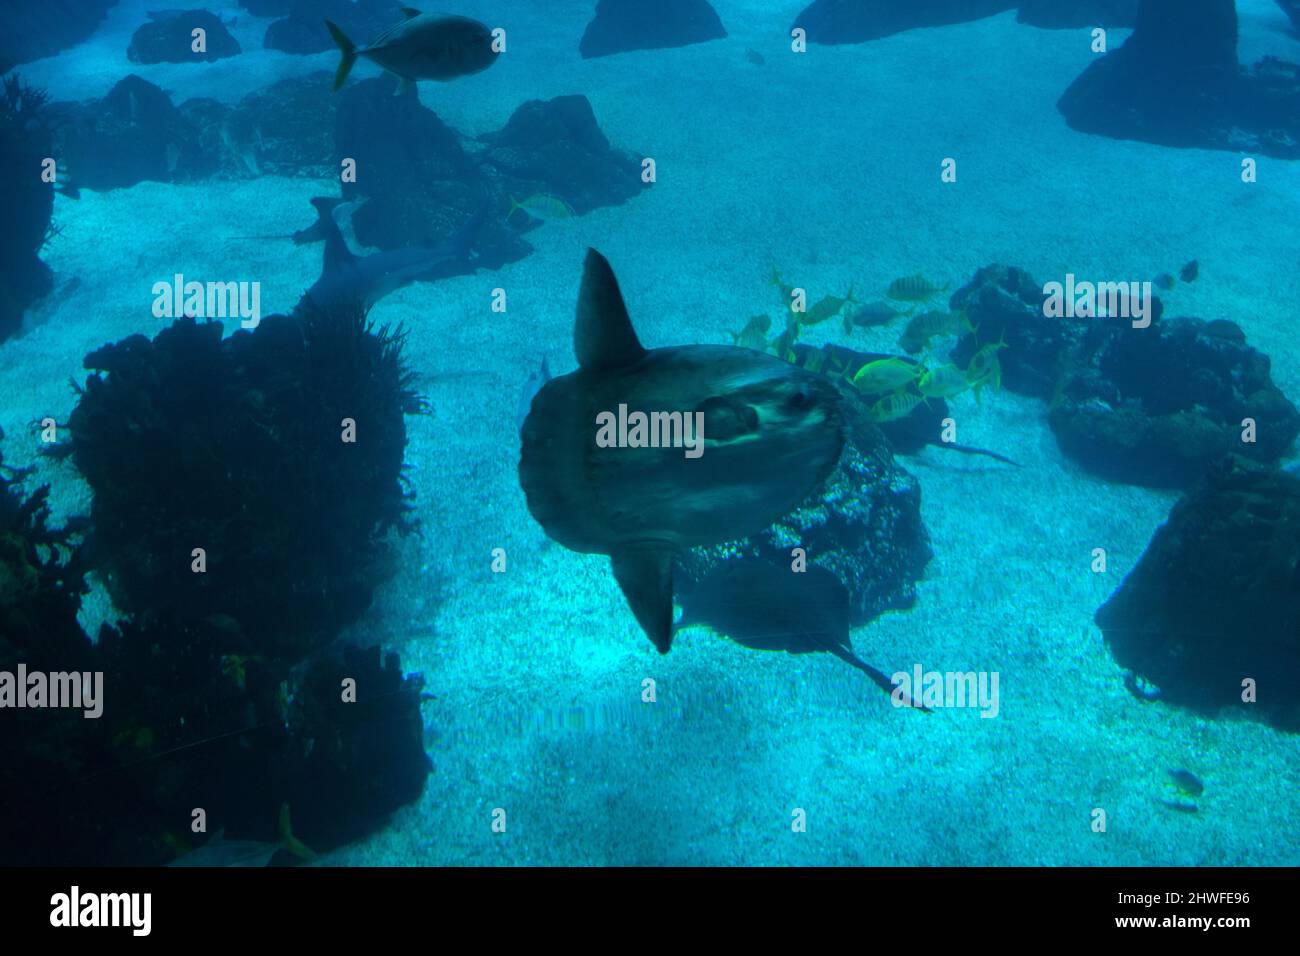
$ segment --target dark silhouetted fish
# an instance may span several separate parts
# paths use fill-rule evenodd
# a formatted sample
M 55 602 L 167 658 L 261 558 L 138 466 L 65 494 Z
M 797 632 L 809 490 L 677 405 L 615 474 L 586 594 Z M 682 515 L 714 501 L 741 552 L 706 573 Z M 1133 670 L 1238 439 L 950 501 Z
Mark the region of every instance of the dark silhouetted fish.
M 317 198 L 310 200 L 318 213 L 317 225 L 294 236 L 310 232 L 325 239 L 322 275 L 303 296 L 321 308 L 340 302 L 359 302 L 369 307 L 390 293 L 415 281 L 425 281 L 473 272 L 474 267 L 471 248 L 475 236 L 485 220 L 488 207 L 486 203 L 455 233 L 437 246 L 413 246 L 359 256 L 349 249 L 332 212 L 340 201 L 330 198 Z
M 579 370 L 551 380 L 537 393 L 523 427 L 519 474 L 530 512 L 551 538 L 573 551 L 609 554 L 613 572 L 640 626 L 663 654 L 672 646 L 673 557 L 681 549 L 744 537 L 769 525 L 815 492 L 838 462 L 844 442 L 843 400 L 833 383 L 765 353 L 728 346 L 689 346 L 646 350 L 638 340 L 610 265 L 599 253 L 588 249 L 578 303 L 574 337 Z M 684 447 L 649 446 L 625 441 L 604 448 L 598 441 L 598 415 L 626 412 L 679 414 L 679 422 L 703 420 L 699 457 L 687 457 Z
M 1195 281 L 1199 274 L 1199 264 L 1198 260 L 1192 260 L 1183 266 L 1180 272 L 1180 278 L 1183 282 L 1188 283 Z
M 484 24 L 464 16 L 425 14 L 411 8 L 402 8 L 406 18 L 363 46 L 357 47 L 338 26 L 327 20 L 326 25 L 342 55 L 334 83 L 335 92 L 344 84 L 358 56 L 365 57 L 399 78 L 398 93 L 402 93 L 410 83 L 420 80 L 445 81 L 484 70 L 497 60 L 491 32 Z
M 849 637 L 849 593 L 835 573 L 814 565 L 799 573 L 757 558 L 727 561 L 713 569 L 692 589 L 680 599 L 684 611 L 677 628 L 703 623 L 742 646 L 757 650 L 778 650 L 794 654 L 828 652 L 864 672 L 877 687 L 892 695 L 896 687 L 887 675 L 854 655 Z

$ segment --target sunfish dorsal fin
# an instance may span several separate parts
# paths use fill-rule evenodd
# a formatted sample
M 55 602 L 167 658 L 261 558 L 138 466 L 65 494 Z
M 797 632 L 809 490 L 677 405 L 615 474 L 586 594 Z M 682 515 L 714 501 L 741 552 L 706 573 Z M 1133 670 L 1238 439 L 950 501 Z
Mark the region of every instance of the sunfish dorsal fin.
M 407 20 L 413 19 L 421 15 L 421 11 L 411 7 L 402 7 L 401 12 Z
M 579 365 L 585 369 L 616 368 L 632 364 L 646 354 L 633 328 L 614 274 L 608 262 L 598 251 L 588 248 L 578 300 L 574 334 L 575 352 Z
M 671 648 L 673 629 L 673 589 L 672 578 L 673 552 L 665 548 L 623 551 L 611 554 L 612 571 L 638 622 L 660 652 L 666 654 Z

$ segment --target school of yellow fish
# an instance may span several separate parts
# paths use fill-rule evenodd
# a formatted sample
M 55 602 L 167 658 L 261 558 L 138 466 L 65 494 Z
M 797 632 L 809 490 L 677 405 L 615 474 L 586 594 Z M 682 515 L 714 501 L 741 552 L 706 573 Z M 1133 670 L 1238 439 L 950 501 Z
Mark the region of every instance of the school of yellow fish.
M 787 285 L 774 267 L 770 281 L 779 291 L 786 316 L 783 328 L 771 341 L 766 338 L 773 322 L 767 314 L 752 317 L 741 331 L 730 333 L 736 346 L 770 351 L 785 360 L 812 370 L 842 377 L 867 398 L 874 399 L 867 412 L 873 422 L 882 423 L 904 418 L 929 398 L 949 399 L 969 390 L 979 403 L 983 387 L 1001 388 L 1001 367 L 996 353 L 1007 346 L 1004 340 L 984 345 L 974 353 L 964 369 L 950 362 L 931 366 L 922 359 L 887 357 L 853 367 L 821 350 L 805 350 L 802 363 L 794 348 L 801 331 L 842 315 L 845 335 L 857 327 L 882 326 L 901 316 L 910 318 L 897 343 L 911 357 L 927 352 L 934 340 L 977 333 L 965 312 L 931 310 L 915 314 L 915 310 L 949 289 L 949 284 L 938 286 L 919 274 L 894 279 L 885 293 L 887 299 L 911 305 L 902 310 L 885 301 L 870 302 L 853 311 L 847 308 L 858 303 L 851 287 L 843 297 L 827 294 L 809 308 L 805 289 Z

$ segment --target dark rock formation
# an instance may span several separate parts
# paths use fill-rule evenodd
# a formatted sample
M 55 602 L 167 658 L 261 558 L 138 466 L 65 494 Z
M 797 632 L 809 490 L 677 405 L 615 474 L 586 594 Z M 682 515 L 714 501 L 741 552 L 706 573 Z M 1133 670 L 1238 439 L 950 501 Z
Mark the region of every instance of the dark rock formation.
M 1300 730 L 1300 477 L 1232 456 L 1216 466 L 1204 482 L 1180 500 L 1123 583 L 1095 616 L 1117 663 L 1160 687 L 1162 699 L 1209 714 L 1224 708 L 1254 716 L 1291 731 Z M 1242 702 L 1244 679 L 1257 682 L 1258 703 Z
M 1277 0 L 1278 4 L 1290 20 L 1295 30 L 1300 32 L 1300 0 Z
M 483 160 L 496 173 L 505 192 L 520 199 L 538 193 L 550 194 L 563 200 L 579 215 L 598 207 L 621 204 L 648 187 L 641 179 L 640 159 L 631 153 L 613 148 L 599 127 L 588 99 L 581 95 L 567 95 L 547 101 L 530 100 L 519 107 L 501 130 L 480 137 L 488 146 Z
M 57 154 L 74 172 L 78 187 L 100 190 L 128 187 L 145 180 L 173 182 L 205 177 L 218 169 L 218 158 L 204 153 L 198 133 L 161 88 L 137 76 L 130 75 L 118 82 L 102 100 L 51 104 L 50 108 L 57 134 Z
M 1231 322 L 1178 318 L 1159 321 L 1143 330 L 1123 322 L 1106 325 L 1095 352 L 1075 354 L 1059 385 L 1059 395 L 1048 419 L 1063 452 L 1103 477 L 1144 485 L 1182 487 L 1196 480 L 1214 463 L 1231 452 L 1271 464 L 1285 454 L 1300 431 L 1300 414 L 1272 382 L 1268 357 L 1247 346 L 1241 330 Z M 1256 422 L 1254 442 L 1243 442 L 1243 420 Z
M 1014 267 L 996 264 L 981 268 L 969 283 L 952 295 L 949 306 L 954 310 L 964 310 L 976 332 L 962 336 L 952 354 L 953 361 L 963 367 L 981 346 L 1001 340 L 1009 346 L 999 353 L 1003 386 L 1014 392 L 1048 400 L 1053 397 L 1066 358 L 1083 340 L 1093 320 L 1074 318 L 1046 319 L 1043 313 L 1043 287 L 1024 271 Z
M 981 19 L 1015 8 L 1021 0 L 910 0 L 904 3 L 897 0 L 815 0 L 798 15 L 792 26 L 804 28 L 810 42 L 832 45 L 864 42 L 920 27 L 944 26 Z
M 1132 27 L 1136 21 L 1139 0 L 1020 0 L 1017 21 L 1038 27 L 1056 29 L 1091 27 L 1118 28 Z
M 310 55 L 338 49 L 323 22 L 327 19 L 333 22 L 358 45 L 364 44 L 403 19 L 401 4 L 388 0 L 286 0 L 287 16 L 269 25 L 263 41 L 263 47 L 297 55 Z
M 249 636 L 263 652 L 295 659 L 354 620 L 368 607 L 385 553 L 384 532 L 410 528 L 401 477 L 406 415 L 421 408 L 400 358 L 402 336 L 369 329 L 363 312 L 341 309 L 264 318 L 254 331 L 241 330 L 223 341 L 221 323 L 178 319 L 152 341 L 138 334 L 86 356 L 86 367 L 95 370 L 69 420 L 72 460 L 92 488 L 93 560 L 105 576 L 119 609 L 184 622 L 220 616 Z M 356 422 L 357 442 L 341 441 L 343 419 Z M 192 571 L 195 547 L 206 550 L 207 571 Z
M 725 28 L 712 6 L 705 0 L 656 0 L 652 4 L 639 0 L 599 0 L 593 20 L 589 23 L 579 44 L 579 50 L 582 58 L 592 58 L 634 50 L 678 47 L 727 37 Z
M 4 35 L 0 43 L 0 61 L 16 65 L 51 56 L 82 42 L 93 34 L 103 20 L 108 9 L 115 5 L 118 0 L 43 0 L 39 2 L 4 4 Z
M 235 175 L 247 176 L 264 174 L 321 178 L 338 177 L 340 170 L 335 154 L 336 111 L 341 100 L 332 93 L 332 74 L 322 71 L 300 76 L 289 77 L 247 95 L 217 124 L 210 121 L 205 127 L 216 141 L 214 145 L 232 160 L 229 164 Z
M 24 84 L 16 74 L 5 77 L 0 94 L 0 193 L 3 197 L 5 225 L 0 231 L 0 343 L 18 331 L 27 307 L 50 292 L 53 285 L 52 271 L 39 257 L 40 251 L 56 231 L 51 222 L 54 202 L 54 185 L 42 181 L 40 173 L 44 158 L 55 156 L 52 133 L 47 121 L 46 93 Z
M 719 563 L 739 557 L 761 558 L 788 567 L 793 547 L 805 548 L 809 563 L 835 572 L 849 590 L 851 622 L 857 627 L 887 610 L 910 608 L 915 602 L 915 586 L 933 554 L 920 512 L 920 487 L 915 477 L 894 461 L 892 449 L 884 434 L 867 420 L 865 403 L 850 390 L 843 389 L 849 433 L 839 465 L 823 487 L 805 503 L 761 533 L 736 541 L 691 550 L 680 556 L 674 581 L 678 593 L 686 593 Z
M 533 249 L 503 223 L 508 200 L 484 176 L 476 158 L 465 150 L 460 134 L 444 123 L 435 113 L 421 105 L 413 87 L 395 96 L 396 81 L 390 74 L 349 85 L 338 94 L 334 128 L 336 163 L 346 157 L 357 161 L 357 182 L 342 184 L 344 199 L 367 199 L 352 217 L 358 242 L 385 250 L 412 245 L 434 245 L 452 235 L 485 206 L 491 210 L 500 209 L 500 216 L 489 215 L 473 241 L 478 266 L 491 269 L 526 256 Z
M 134 63 L 149 64 L 163 62 L 181 63 L 196 62 L 210 62 L 237 55 L 241 52 L 241 48 L 219 17 L 201 8 L 177 12 L 151 20 L 138 28 L 132 38 L 128 51 L 128 58 Z M 200 28 L 206 32 L 204 52 L 195 52 L 192 47 L 194 40 L 191 32 Z
M 1254 152 L 1286 158 L 1300 158 L 1300 66 L 1268 57 L 1248 69 L 1239 67 L 1236 51 L 1238 30 L 1234 0 L 1204 0 L 1191 11 L 1183 0 L 1142 0 L 1134 32 L 1124 45 L 1092 63 L 1061 97 L 1058 107 L 1071 127 L 1085 132 L 1175 146 Z

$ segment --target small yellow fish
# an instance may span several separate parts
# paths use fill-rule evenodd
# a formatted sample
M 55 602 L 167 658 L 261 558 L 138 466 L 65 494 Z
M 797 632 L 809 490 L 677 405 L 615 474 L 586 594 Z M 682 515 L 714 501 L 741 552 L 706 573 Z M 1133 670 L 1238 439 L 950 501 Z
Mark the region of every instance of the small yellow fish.
M 851 287 L 846 296 L 842 298 L 827 294 L 797 320 L 805 327 L 817 325 L 834 317 L 839 314 L 846 304 L 855 302 Z
M 896 420 L 904 417 L 911 413 L 916 407 L 926 400 L 924 396 L 911 392 L 897 392 L 881 399 L 872 405 L 868 411 L 868 416 L 870 420 L 878 424 Z
M 795 363 L 796 357 L 793 347 L 798 338 L 800 329 L 799 324 L 788 317 L 785 330 L 773 339 L 769 345 L 775 355 L 788 362 Z
M 889 298 L 902 301 L 919 302 L 928 300 L 941 293 L 946 292 L 951 283 L 947 283 L 942 287 L 938 287 L 929 282 L 924 276 L 917 274 L 894 280 L 890 285 L 886 294 Z
M 783 304 L 787 311 L 792 311 L 793 287 L 788 286 L 784 283 L 775 267 L 773 267 L 772 276 L 768 283 L 777 287 L 781 295 Z
M 767 345 L 766 334 L 771 326 L 771 318 L 765 314 L 751 317 L 739 333 L 730 333 L 736 346 L 765 352 Z
M 1001 367 L 996 353 L 1008 347 L 1004 337 L 997 342 L 983 346 L 973 354 L 966 368 L 966 377 L 979 403 L 981 390 L 986 385 L 991 385 L 997 389 L 1001 389 Z
M 861 367 L 851 380 L 854 386 L 867 395 L 888 393 L 905 386 L 914 381 L 921 373 L 921 366 L 899 358 L 889 358 L 871 362 Z
M 561 198 L 546 194 L 539 193 L 528 197 L 521 201 L 511 200 L 511 207 L 507 214 L 507 218 L 517 210 L 522 210 L 530 216 L 545 221 L 570 218 L 576 215 L 571 206 Z
M 928 371 L 917 382 L 917 390 L 926 397 L 945 398 L 954 396 L 968 389 L 970 385 L 965 372 L 950 363 Z
M 937 311 L 929 311 L 913 317 L 898 340 L 899 344 L 908 354 L 916 354 L 928 347 L 931 339 L 974 331 L 973 327 L 964 311 L 947 312 Z

